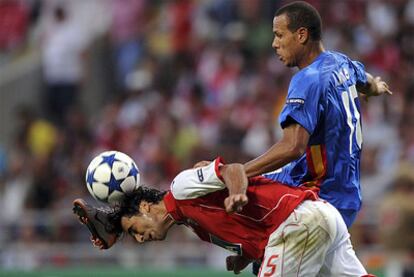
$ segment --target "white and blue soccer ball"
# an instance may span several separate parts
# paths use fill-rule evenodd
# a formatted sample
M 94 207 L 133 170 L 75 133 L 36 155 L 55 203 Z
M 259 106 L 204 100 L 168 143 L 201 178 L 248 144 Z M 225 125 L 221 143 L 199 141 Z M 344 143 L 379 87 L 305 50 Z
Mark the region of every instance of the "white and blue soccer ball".
M 87 169 L 86 176 L 86 186 L 91 195 L 96 199 L 111 204 L 115 204 L 121 202 L 125 195 L 130 194 L 140 186 L 140 175 L 138 167 L 132 159 L 127 155 L 121 152 L 115 151 L 106 151 L 96 156 L 90 163 Z

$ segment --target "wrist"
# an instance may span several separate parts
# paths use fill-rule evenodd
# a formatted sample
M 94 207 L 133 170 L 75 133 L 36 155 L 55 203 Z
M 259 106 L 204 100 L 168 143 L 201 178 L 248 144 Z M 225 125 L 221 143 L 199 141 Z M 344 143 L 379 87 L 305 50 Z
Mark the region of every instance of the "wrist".
M 377 83 L 373 80 L 371 84 L 370 85 L 370 89 L 368 91 L 367 96 L 374 96 L 378 95 L 378 88 Z

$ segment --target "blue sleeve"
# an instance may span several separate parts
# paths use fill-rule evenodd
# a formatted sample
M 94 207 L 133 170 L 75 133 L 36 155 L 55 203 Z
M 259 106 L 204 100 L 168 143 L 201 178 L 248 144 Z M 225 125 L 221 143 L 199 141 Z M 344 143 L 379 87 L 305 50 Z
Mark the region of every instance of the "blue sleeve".
M 355 72 L 355 75 L 357 84 L 366 84 L 367 80 L 366 75 L 365 68 L 363 64 L 357 61 L 351 61 L 351 65 Z
M 322 89 L 316 80 L 312 80 L 312 78 L 294 78 L 290 84 L 286 102 L 284 107 L 280 115 L 279 120 L 281 127 L 284 128 L 288 126 L 292 121 L 297 123 L 306 129 L 309 134 L 312 134 L 316 128 L 319 115 L 319 101 Z

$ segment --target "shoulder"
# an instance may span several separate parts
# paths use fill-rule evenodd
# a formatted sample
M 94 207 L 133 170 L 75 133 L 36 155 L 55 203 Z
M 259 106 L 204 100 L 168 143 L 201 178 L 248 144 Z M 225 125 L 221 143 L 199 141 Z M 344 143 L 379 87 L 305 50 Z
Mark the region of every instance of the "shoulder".
M 343 80 L 353 79 L 361 80 L 365 83 L 365 69 L 364 65 L 360 62 L 352 59 L 346 55 L 342 53 L 338 52 L 329 52 L 324 62 L 323 70 L 320 70 L 326 75 L 325 79 L 331 82 L 335 87 L 343 82 Z
M 358 61 L 353 60 L 348 56 L 342 53 L 338 52 L 331 51 L 327 51 L 322 60 L 322 68 L 326 68 L 326 73 L 330 73 L 328 72 L 333 70 L 341 68 L 345 66 L 348 67 L 355 64 L 355 63 L 360 64 L 362 64 Z
M 184 170 L 176 176 L 171 184 L 171 188 L 170 189 L 175 199 L 180 200 L 197 198 L 218 190 L 224 189 L 225 185 L 221 179 L 221 174 L 217 171 L 221 160 L 218 158 L 206 166 Z
M 332 82 L 333 82 L 335 77 L 334 72 L 337 72 L 343 65 L 351 62 L 351 60 L 344 54 L 338 52 L 330 51 L 324 51 L 317 59 L 317 60 L 307 67 L 298 72 L 292 79 L 291 85 L 291 89 L 299 88 L 301 90 L 309 90 L 309 89 L 322 91 L 329 87 Z
M 170 190 L 174 197 L 179 200 L 188 198 L 188 197 L 193 191 L 193 189 L 197 184 L 202 182 L 204 178 L 203 168 L 202 167 L 195 169 L 195 168 L 182 171 L 175 177 L 171 184 Z
M 332 51 L 326 51 L 325 50 L 324 55 L 322 60 L 329 63 L 334 64 L 340 63 L 344 61 L 348 61 L 351 59 L 345 54 L 340 52 Z
M 291 84 L 292 85 L 306 87 L 310 87 L 314 86 L 318 87 L 323 85 L 323 80 L 332 72 L 333 68 L 337 67 L 341 59 L 343 59 L 344 55 L 337 52 L 325 51 L 318 56 L 312 63 L 295 74 L 292 79 Z

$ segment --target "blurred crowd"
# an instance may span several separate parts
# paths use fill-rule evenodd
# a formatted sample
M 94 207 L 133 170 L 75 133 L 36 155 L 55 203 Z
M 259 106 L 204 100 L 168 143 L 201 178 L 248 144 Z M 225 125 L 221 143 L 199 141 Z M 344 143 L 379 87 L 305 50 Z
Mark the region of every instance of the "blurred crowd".
M 143 183 L 166 190 L 176 173 L 200 160 L 211 159 L 219 155 L 231 162 L 244 162 L 263 153 L 279 138 L 278 114 L 283 105 L 290 79 L 295 72 L 278 61 L 271 46 L 273 13 L 287 1 L 267 0 L 257 1 L 243 0 L 179 1 L 129 0 L 39 1 L 0 0 L 0 68 L 29 49 L 41 51 L 44 89 L 41 108 L 24 105 L 16 107 L 16 125 L 11 145 L 0 145 L 5 150 L 0 152 L 0 202 L 4 233 L 0 238 L 1 249 L 12 241 L 49 242 L 73 242 L 86 239 L 72 220 L 58 220 L 62 210 L 70 211 L 71 201 L 77 197 L 89 197 L 84 180 L 85 170 L 90 160 L 99 152 L 110 149 L 122 151 L 134 158 L 140 169 Z M 341 0 L 335 1 L 309 0 L 321 13 L 324 27 L 323 40 L 326 49 L 340 51 L 365 64 L 367 71 L 382 76 L 389 84 L 394 96 L 374 98 L 362 103 L 364 143 L 362 166 L 362 184 L 364 207 L 352 230 L 356 250 L 378 253 L 365 259 L 370 268 L 382 267 L 391 256 L 413 263 L 414 245 L 414 120 L 414 0 Z M 86 85 L 91 75 L 91 50 L 97 42 L 107 45 L 105 58 L 111 72 L 101 80 L 110 91 L 99 96 L 104 100 L 96 111 L 87 110 L 81 96 L 89 93 Z M 53 219 L 42 216 L 44 212 L 54 213 Z

